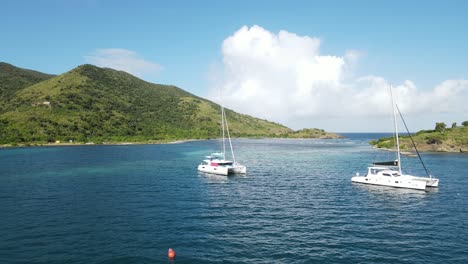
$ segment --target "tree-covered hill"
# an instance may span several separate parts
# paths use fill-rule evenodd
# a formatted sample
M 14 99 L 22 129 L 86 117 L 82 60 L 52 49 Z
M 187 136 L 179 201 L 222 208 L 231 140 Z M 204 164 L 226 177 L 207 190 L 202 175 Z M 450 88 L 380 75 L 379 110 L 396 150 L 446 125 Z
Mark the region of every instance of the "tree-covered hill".
M 39 144 L 58 141 L 65 142 L 152 142 L 164 140 L 187 139 L 200 139 L 220 137 L 220 106 L 205 99 L 200 98 L 174 86 L 148 83 L 124 72 L 90 65 L 82 65 L 66 73 L 56 76 L 44 75 L 31 71 L 30 72 L 37 75 L 37 79 L 27 79 L 30 85 L 24 81 L 2 81 L 2 87 L 13 92 L 0 113 L 0 144 Z M 284 126 L 225 109 L 232 136 L 277 136 L 290 133 L 292 130 Z
M 462 126 L 458 126 L 454 123 L 451 128 L 446 128 L 444 123 L 439 123 L 436 124 L 436 129 L 432 130 L 423 130 L 416 133 L 412 136 L 416 146 L 419 151 L 448 152 L 468 152 L 468 121 L 464 121 Z M 378 148 L 389 149 L 394 148 L 394 138 L 382 138 L 378 140 L 372 141 L 371 144 Z M 409 136 L 400 136 L 400 148 L 404 151 L 414 151 L 413 145 Z M 443 126 L 439 125 L 443 124 Z
M 15 93 L 20 90 L 24 88 L 48 79 L 54 77 L 54 75 L 47 74 L 31 70 L 24 69 L 16 67 L 8 63 L 0 62 L 0 114 L 2 110 Z

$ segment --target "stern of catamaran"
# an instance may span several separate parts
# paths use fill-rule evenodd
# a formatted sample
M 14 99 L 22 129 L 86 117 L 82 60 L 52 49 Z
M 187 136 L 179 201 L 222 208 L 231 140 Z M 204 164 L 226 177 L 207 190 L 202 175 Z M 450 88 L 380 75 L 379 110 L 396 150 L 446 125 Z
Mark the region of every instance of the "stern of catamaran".
M 235 163 L 234 166 L 234 173 L 242 174 L 246 174 L 246 166 L 240 165 L 239 163 Z
M 433 178 L 429 178 L 431 179 L 427 181 L 426 184 L 427 187 L 438 187 L 439 181 L 439 179 Z

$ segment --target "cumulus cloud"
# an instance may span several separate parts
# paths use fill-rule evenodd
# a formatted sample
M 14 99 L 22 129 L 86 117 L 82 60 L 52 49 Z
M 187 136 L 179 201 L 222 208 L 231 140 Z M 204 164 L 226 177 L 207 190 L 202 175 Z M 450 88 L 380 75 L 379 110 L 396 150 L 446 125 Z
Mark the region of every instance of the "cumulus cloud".
M 162 67 L 159 65 L 151 62 L 144 59 L 134 51 L 129 50 L 125 49 L 112 48 L 108 49 L 98 49 L 88 55 L 85 56 L 85 60 L 89 63 L 93 64 L 100 67 L 106 67 L 127 72 L 138 77 L 142 78 L 146 76 L 155 76 L 161 71 Z
M 239 112 L 298 127 L 309 127 L 314 119 L 353 117 L 388 116 L 391 110 L 390 85 L 384 78 L 377 76 L 367 76 L 356 78 L 351 74 L 347 74 L 352 65 L 357 63 L 364 53 L 357 50 L 349 50 L 343 55 L 320 54 L 320 39 L 307 36 L 301 36 L 285 31 L 275 34 L 259 26 L 245 26 L 223 41 L 222 48 L 221 78 L 218 76 L 211 99 Z M 468 111 L 467 106 L 461 102 L 467 98 L 468 80 L 447 80 L 431 90 L 420 90 L 410 81 L 394 85 L 392 90 L 402 112 L 415 114 L 427 112 Z

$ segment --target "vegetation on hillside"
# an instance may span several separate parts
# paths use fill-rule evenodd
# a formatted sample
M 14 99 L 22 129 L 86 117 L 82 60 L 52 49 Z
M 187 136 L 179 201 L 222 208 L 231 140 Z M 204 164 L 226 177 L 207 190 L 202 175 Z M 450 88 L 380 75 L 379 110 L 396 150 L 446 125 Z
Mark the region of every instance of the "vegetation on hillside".
M 0 144 L 41 144 L 49 142 L 153 142 L 183 139 L 203 139 L 220 137 L 220 106 L 205 99 L 200 98 L 174 86 L 148 83 L 125 72 L 88 65 L 82 65 L 66 73 L 56 76 L 44 75 L 31 71 L 17 73 L 18 76 L 24 76 L 30 73 L 37 75 L 35 80 L 26 78 L 30 82 L 2 81 L 2 87 L 10 96 L 0 98 L 2 107 L 0 114 Z M 235 137 L 277 137 L 290 135 L 294 131 L 282 125 L 240 114 L 226 108 L 231 135 Z M 320 135 L 327 132 L 321 131 Z
M 53 75 L 46 74 L 31 70 L 22 69 L 6 63 L 0 61 L 0 113 L 2 113 L 8 102 L 15 94 L 18 91 L 24 88 L 48 79 L 49 79 L 55 76 Z
M 294 131 L 280 136 L 287 138 L 314 138 L 327 139 L 331 139 L 342 138 L 339 134 L 331 133 L 327 132 L 322 129 L 312 128 L 308 128 L 295 131 Z
M 415 133 L 412 137 L 418 150 L 423 151 L 453 152 L 468 152 L 468 121 L 464 121 L 461 126 L 456 126 L 456 123 L 452 124 L 452 128 L 447 128 L 446 123 L 436 123 L 435 130 L 423 130 Z M 390 149 L 394 148 L 395 142 L 393 137 L 388 138 L 383 138 L 369 142 L 373 145 L 378 148 Z M 415 150 L 409 136 L 400 136 L 400 148 L 404 151 L 410 151 Z

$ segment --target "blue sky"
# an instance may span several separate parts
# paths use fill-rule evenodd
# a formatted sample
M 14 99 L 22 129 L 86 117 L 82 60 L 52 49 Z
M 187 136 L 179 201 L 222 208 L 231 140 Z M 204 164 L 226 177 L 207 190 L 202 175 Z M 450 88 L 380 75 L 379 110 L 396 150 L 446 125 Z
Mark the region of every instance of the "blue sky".
M 86 62 L 114 68 L 116 56 L 131 56 L 134 62 L 145 62 L 147 69 L 138 72 L 133 68 L 124 69 L 150 82 L 176 85 L 194 94 L 216 101 L 221 99 L 213 95 L 217 89 L 223 90 L 224 104 L 237 111 L 283 123 L 294 128 L 319 127 L 334 131 L 388 131 L 392 127 L 378 128 L 369 125 L 369 119 L 378 121 L 381 116 L 356 110 L 366 105 L 359 105 L 328 115 L 331 105 L 342 106 L 345 98 L 337 99 L 347 92 L 378 97 L 383 86 L 395 85 L 397 97 L 410 94 L 414 97 L 425 98 L 426 109 L 413 107 L 419 101 L 402 98 L 409 117 L 414 119 L 414 130 L 431 128 L 435 122 L 460 122 L 468 119 L 467 108 L 442 105 L 439 111 L 433 109 L 444 102 L 459 103 L 467 102 L 468 53 L 468 1 L 142 1 L 57 1 L 2 1 L 0 16 L 2 26 L 0 46 L 0 60 L 18 66 L 58 75 Z M 309 75 L 294 75 L 275 81 L 284 85 L 272 88 L 268 81 L 270 74 L 276 73 L 274 69 L 249 68 L 251 64 L 261 65 L 262 61 L 256 60 L 259 49 L 249 46 L 242 50 L 237 45 L 242 38 L 253 46 L 259 41 L 273 41 L 264 48 L 280 52 L 284 58 L 293 52 L 284 47 L 290 40 L 299 43 L 295 50 L 308 45 L 308 38 L 318 40 L 319 44 L 313 52 L 296 53 L 298 60 L 308 56 L 311 60 L 303 62 L 311 67 L 300 68 L 301 72 L 325 67 L 336 69 L 327 80 L 302 80 Z M 242 95 L 265 96 L 278 101 L 284 108 L 272 103 L 264 107 L 251 104 L 257 99 L 243 96 L 243 103 L 231 99 L 241 91 Z M 282 102 L 283 95 L 297 93 L 310 98 L 309 103 L 313 104 L 317 98 L 328 102 L 323 108 L 318 101 L 314 110 L 305 109 L 308 103 L 291 98 Z M 312 63 L 331 56 L 336 60 L 313 66 Z M 289 62 L 286 72 L 297 70 L 300 65 Z M 114 51 L 112 59 L 102 58 L 106 52 Z M 290 34 L 284 38 L 279 37 L 281 30 Z M 282 66 L 282 60 L 267 61 Z M 303 82 L 307 83 L 295 88 L 293 83 Z M 386 113 L 386 109 L 371 112 Z M 270 109 L 279 109 L 282 113 L 276 113 Z M 440 101 L 431 99 L 440 95 Z M 250 73 L 240 75 L 240 70 Z

